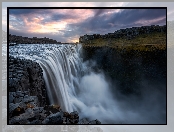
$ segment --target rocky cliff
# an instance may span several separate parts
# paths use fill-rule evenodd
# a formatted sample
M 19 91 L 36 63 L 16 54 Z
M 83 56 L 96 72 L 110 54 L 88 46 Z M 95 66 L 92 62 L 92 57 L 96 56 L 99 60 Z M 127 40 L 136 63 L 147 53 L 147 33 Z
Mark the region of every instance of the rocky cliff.
M 167 29 L 166 25 L 162 26 L 157 25 L 153 25 L 151 26 L 134 27 L 130 28 L 122 29 L 118 30 L 113 33 L 109 33 L 104 35 L 97 34 L 80 36 L 79 41 L 81 43 L 85 45 L 98 46 L 104 46 L 117 47 L 137 45 L 147 45 L 162 44 L 166 45 L 166 35 Z
M 46 89 L 44 82 L 42 70 L 39 65 L 39 64 L 30 60 L 20 59 L 9 56 L 9 92 L 22 92 L 23 94 L 26 93 L 30 96 L 36 96 L 38 100 L 37 106 L 43 106 L 45 105 L 47 100 Z M 19 97 L 19 100 L 16 102 L 14 103 L 19 103 L 20 99 Z M 9 103 L 14 102 L 12 99 Z
M 17 124 L 31 124 L 35 125 L 36 124 L 48 124 L 52 125 L 57 124 L 101 124 L 101 122 L 96 119 L 97 120 L 88 121 L 88 120 L 84 118 L 84 119 L 79 118 L 78 113 L 77 111 L 72 112 L 70 113 L 62 111 L 60 106 L 56 105 L 49 105 L 49 101 L 47 96 L 47 92 L 44 81 L 43 76 L 43 72 L 39 64 L 33 61 L 24 59 L 15 58 L 11 56 L 9 58 L 9 64 L 8 97 L 8 124 L 14 125 Z
M 96 62 L 96 66 L 92 68 L 97 72 L 103 70 L 107 77 L 110 78 L 115 85 L 115 89 L 112 89 L 115 91 L 119 89 L 120 92 L 126 95 L 137 94 L 137 95 L 141 94 L 141 88 L 140 90 L 142 80 L 146 80 L 150 83 L 159 82 L 166 85 L 167 71 L 167 51 L 165 50 L 156 48 L 156 49 L 150 51 L 146 51 L 119 49 L 108 47 L 92 47 L 88 46 L 83 48 L 84 57 L 84 61 L 91 60 L 97 61 Z

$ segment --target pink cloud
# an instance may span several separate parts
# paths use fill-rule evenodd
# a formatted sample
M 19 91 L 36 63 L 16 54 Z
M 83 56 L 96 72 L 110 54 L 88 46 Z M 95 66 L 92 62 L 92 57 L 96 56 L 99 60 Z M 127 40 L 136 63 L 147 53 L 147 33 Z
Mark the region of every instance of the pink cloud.
M 158 18 L 150 20 L 146 20 L 142 19 L 144 20 L 140 20 L 136 22 L 134 23 L 136 24 L 140 25 L 138 24 L 143 25 L 152 25 L 158 23 L 163 20 L 167 18 L 163 17 L 159 17 L 161 18 Z

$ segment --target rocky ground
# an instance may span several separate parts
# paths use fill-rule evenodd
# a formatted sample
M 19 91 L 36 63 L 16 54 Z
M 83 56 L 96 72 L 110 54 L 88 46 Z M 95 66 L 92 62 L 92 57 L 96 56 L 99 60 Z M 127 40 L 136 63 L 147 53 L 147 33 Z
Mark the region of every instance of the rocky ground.
M 39 65 L 39 64 L 30 60 L 22 59 L 15 58 L 10 56 L 9 59 L 9 74 L 8 79 L 9 77 L 8 84 L 8 103 L 9 101 L 8 108 L 8 124 L 62 124 L 101 124 L 101 122 L 96 119 L 97 120 L 88 121 L 86 118 L 80 119 L 78 115 L 78 112 L 76 111 L 70 113 L 62 111 L 60 106 L 56 105 L 49 105 L 49 101 L 47 96 L 46 89 L 44 82 L 42 70 Z

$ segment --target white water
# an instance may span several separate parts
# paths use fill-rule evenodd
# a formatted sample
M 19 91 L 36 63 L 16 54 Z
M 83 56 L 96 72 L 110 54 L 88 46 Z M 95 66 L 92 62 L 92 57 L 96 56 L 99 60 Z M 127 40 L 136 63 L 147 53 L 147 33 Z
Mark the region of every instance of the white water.
M 62 109 L 66 111 L 71 112 L 75 110 L 75 106 L 71 99 L 71 98 L 75 98 L 77 89 L 79 89 L 79 80 L 81 76 L 80 72 L 81 72 L 82 61 L 81 60 L 78 53 L 78 50 L 80 50 L 81 46 L 67 45 L 52 45 L 48 44 L 40 45 L 35 44 L 29 45 L 19 45 L 14 47 L 16 48 L 10 47 L 10 54 L 17 57 L 22 58 L 30 59 L 38 62 L 43 70 L 44 79 L 46 84 L 48 96 L 51 104 L 55 104 L 60 105 Z
M 43 70 L 44 79 L 46 84 L 48 96 L 51 104 L 55 104 L 60 105 L 63 111 L 73 112 L 71 111 L 78 111 L 81 119 L 82 118 L 86 117 L 90 120 L 98 119 L 105 124 L 109 123 L 114 124 L 114 123 L 118 124 L 123 123 L 123 124 L 136 123 L 134 124 L 143 123 L 156 123 L 161 122 L 160 115 L 160 111 L 158 114 L 159 106 L 159 101 L 153 101 L 157 104 L 152 109 L 151 102 L 149 106 L 150 98 L 149 100 L 148 96 L 153 96 L 153 98 L 159 98 L 153 93 L 151 93 L 143 99 L 143 102 L 136 104 L 137 100 L 133 98 L 125 98 L 120 101 L 113 97 L 111 90 L 112 85 L 106 78 L 103 72 L 97 73 L 93 72 L 91 67 L 95 65 L 94 61 L 83 62 L 80 54 L 83 50 L 81 45 L 65 45 L 43 44 L 42 45 L 36 44 L 22 44 L 18 45 L 9 47 L 9 54 L 15 57 L 30 59 L 39 63 Z M 135 100 L 134 101 L 131 107 L 131 100 Z
M 93 116 L 99 113 L 106 113 L 108 105 L 115 105 L 113 101 L 112 97 L 108 90 L 109 86 L 105 80 L 104 73 L 97 74 L 91 71 L 91 64 L 90 66 L 86 63 L 82 63 L 82 58 L 80 57 L 81 45 L 56 45 L 46 44 L 42 45 L 34 44 L 22 44 L 15 46 L 10 46 L 9 50 L 10 55 L 21 58 L 30 59 L 38 62 L 43 70 L 44 79 L 46 84 L 48 96 L 51 104 L 55 104 L 60 105 L 63 110 L 68 112 L 77 111 L 79 112 L 81 116 L 90 118 L 98 118 Z M 105 97 L 107 94 L 107 98 Z M 95 63 L 92 64 L 95 65 Z

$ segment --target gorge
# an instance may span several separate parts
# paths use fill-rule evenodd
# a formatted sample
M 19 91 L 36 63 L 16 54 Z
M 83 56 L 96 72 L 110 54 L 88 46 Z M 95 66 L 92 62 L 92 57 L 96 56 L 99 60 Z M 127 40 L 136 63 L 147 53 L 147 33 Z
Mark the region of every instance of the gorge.
M 164 44 L 152 46 L 143 45 L 135 46 L 120 46 L 116 47 L 105 45 L 83 44 L 53 44 L 45 42 L 41 44 L 30 43 L 22 44 L 19 39 L 15 45 L 9 45 L 9 74 L 8 72 L 9 84 L 8 88 L 9 96 L 9 124 L 166 124 L 166 120 L 167 76 L 167 56 L 166 45 Z

